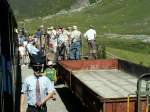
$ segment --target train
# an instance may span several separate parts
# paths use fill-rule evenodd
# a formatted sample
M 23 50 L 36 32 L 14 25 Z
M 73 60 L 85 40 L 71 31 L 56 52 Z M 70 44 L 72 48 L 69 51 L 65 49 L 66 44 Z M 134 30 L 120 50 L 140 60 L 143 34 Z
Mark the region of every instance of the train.
M 82 103 L 86 110 L 90 112 L 150 112 L 150 68 L 139 65 L 126 61 L 119 59 L 102 59 L 100 60 L 71 60 L 59 61 L 57 66 L 58 72 L 59 77 L 63 80 L 70 89 L 79 99 Z M 1 14 L 0 21 L 0 112 L 19 112 L 20 99 L 21 83 L 22 82 L 21 75 L 21 69 L 18 50 L 17 34 L 14 30 L 18 28 L 17 24 L 16 19 L 12 10 L 7 0 L 0 0 L 0 10 Z
M 60 61 L 58 64 L 58 74 L 61 76 L 65 83 L 70 89 L 79 99 L 85 108 L 87 112 L 149 112 L 150 110 L 150 101 L 150 68 L 145 66 L 120 59 L 100 59 L 98 60 L 73 60 L 69 61 L 69 60 Z
M 1 13 L 0 20 L 0 111 L 3 112 L 19 112 L 19 102 L 21 83 L 21 69 L 19 63 L 19 56 L 17 42 L 17 34 L 15 31 L 16 28 L 17 30 L 17 24 L 16 19 L 12 10 L 7 0 L 0 0 L 0 15 Z

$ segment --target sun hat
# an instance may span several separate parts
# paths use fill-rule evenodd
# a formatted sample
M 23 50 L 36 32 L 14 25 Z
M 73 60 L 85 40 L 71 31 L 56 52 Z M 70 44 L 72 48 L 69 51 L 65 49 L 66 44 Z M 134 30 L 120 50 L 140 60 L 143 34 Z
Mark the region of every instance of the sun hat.
M 77 26 L 73 26 L 73 29 L 76 30 L 77 28 Z
M 51 25 L 50 30 L 53 30 L 55 28 L 52 26 Z
M 44 26 L 45 25 L 41 25 L 40 28 L 43 28 Z
M 53 62 L 52 61 L 48 61 L 48 65 L 47 63 L 48 66 L 53 65 Z
M 92 25 L 88 26 L 91 28 L 94 28 L 94 26 Z

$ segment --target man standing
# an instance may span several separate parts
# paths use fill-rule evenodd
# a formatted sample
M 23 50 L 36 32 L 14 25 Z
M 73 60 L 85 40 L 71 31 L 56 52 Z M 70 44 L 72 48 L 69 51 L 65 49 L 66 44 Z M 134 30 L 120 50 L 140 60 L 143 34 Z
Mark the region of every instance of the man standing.
M 91 57 L 92 55 L 95 60 L 97 58 L 96 53 L 96 29 L 95 31 L 94 26 L 90 25 L 90 29 L 86 31 L 86 34 L 85 32 L 84 36 L 87 40 L 88 42 L 88 46 L 90 51 L 89 55 L 90 54 Z
M 33 67 L 34 75 L 32 75 L 26 78 L 24 82 L 23 83 L 21 93 L 21 97 L 20 112 L 23 112 L 23 108 L 25 108 L 23 106 L 25 98 L 25 94 L 26 95 L 27 101 L 27 108 L 26 112 L 47 112 L 47 108 L 46 103 L 51 97 L 52 99 L 55 90 L 50 81 L 46 76 L 42 76 L 41 73 L 42 65 L 40 64 L 37 64 L 33 65 Z
M 70 59 L 73 60 L 79 60 L 80 58 L 80 53 L 81 39 L 81 33 L 78 29 L 77 26 L 73 26 L 73 31 L 71 33 L 71 40 L 70 53 Z

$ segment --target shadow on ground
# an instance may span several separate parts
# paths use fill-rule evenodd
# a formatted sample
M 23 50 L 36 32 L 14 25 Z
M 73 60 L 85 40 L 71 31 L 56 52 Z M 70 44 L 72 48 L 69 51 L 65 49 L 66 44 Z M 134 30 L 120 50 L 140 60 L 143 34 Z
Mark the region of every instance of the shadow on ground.
M 66 107 L 68 111 L 69 112 L 83 112 L 83 108 L 81 103 L 77 97 L 73 94 L 72 93 L 68 88 L 64 87 L 60 88 L 56 88 L 56 90 L 60 96 L 61 98 L 61 99 Z

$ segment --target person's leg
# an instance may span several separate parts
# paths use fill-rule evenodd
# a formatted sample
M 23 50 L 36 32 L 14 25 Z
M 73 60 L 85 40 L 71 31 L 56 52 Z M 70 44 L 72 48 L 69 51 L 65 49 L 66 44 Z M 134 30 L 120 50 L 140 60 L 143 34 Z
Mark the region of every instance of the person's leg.
M 94 59 L 97 59 L 96 50 L 96 45 L 95 40 L 92 40 L 91 43 L 92 55 Z
M 57 49 L 54 55 L 55 55 L 54 58 L 54 59 L 53 63 L 57 63 L 59 56 L 59 47 L 57 47 Z
M 37 112 L 47 112 L 47 106 L 45 106 L 40 109 L 43 109 Z
M 32 62 L 33 64 L 32 59 L 33 61 L 31 54 L 29 54 L 29 58 L 30 60 L 29 64 L 29 68 L 32 67 Z
M 70 47 L 70 58 L 71 60 L 75 60 L 75 55 L 76 51 L 75 44 L 73 42 Z
M 30 106 L 28 106 L 26 112 L 47 112 L 47 106 L 45 105 L 39 108 L 37 108 Z
M 92 56 L 91 43 L 90 39 L 89 41 L 88 39 L 88 44 L 89 54 L 89 58 L 93 57 Z
M 65 44 L 62 48 L 61 46 L 61 54 L 62 60 L 65 60 L 65 55 L 66 49 Z
M 69 44 L 66 44 L 65 47 L 66 47 L 65 54 L 66 57 L 64 58 L 69 59 L 69 55 L 70 49 Z
M 80 60 L 80 42 L 76 42 L 76 60 Z
M 39 111 L 35 108 L 33 107 L 29 107 L 28 105 L 26 112 L 37 112 Z

